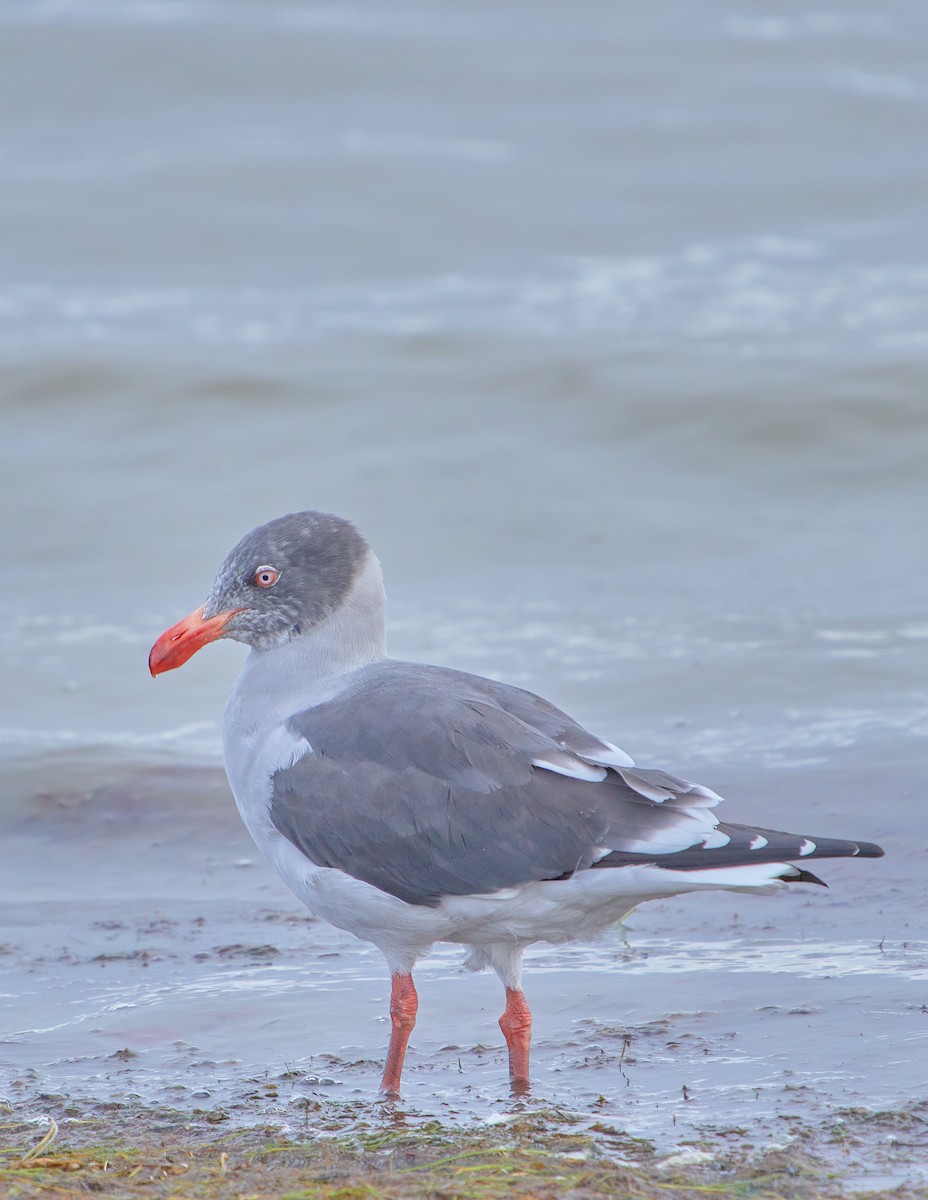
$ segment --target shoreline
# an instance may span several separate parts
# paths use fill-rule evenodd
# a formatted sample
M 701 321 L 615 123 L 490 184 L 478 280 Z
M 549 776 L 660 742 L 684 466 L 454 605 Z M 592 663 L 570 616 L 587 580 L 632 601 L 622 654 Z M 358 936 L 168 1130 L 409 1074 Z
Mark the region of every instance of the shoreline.
M 225 1198 L 240 1200 L 359 1200 L 363 1197 L 454 1197 L 493 1200 L 497 1197 L 534 1198 L 620 1196 L 641 1200 L 745 1197 L 829 1200 L 852 1196 L 912 1200 L 928 1197 L 928 1101 L 888 1113 L 845 1109 L 826 1123 L 787 1121 L 782 1145 L 761 1147 L 745 1128 L 722 1129 L 657 1152 L 649 1141 L 632 1137 L 610 1120 L 588 1124 L 575 1114 L 515 1101 L 509 1114 L 479 1125 L 454 1126 L 405 1108 L 401 1102 L 303 1100 L 301 1126 L 259 1122 L 229 1129 L 229 1114 L 220 1109 L 190 1111 L 123 1103 L 77 1104 L 63 1096 L 48 1096 L 28 1105 L 30 1116 L 12 1109 L 0 1124 L 0 1189 L 13 1200 L 60 1196 Z

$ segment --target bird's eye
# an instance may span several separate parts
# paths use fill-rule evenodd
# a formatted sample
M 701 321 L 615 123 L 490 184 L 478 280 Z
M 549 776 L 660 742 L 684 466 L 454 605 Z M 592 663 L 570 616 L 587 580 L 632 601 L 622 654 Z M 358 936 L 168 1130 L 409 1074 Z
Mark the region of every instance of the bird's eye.
M 258 568 L 255 573 L 254 578 L 254 582 L 258 587 L 265 588 L 273 587 L 278 581 L 280 577 L 280 573 L 274 566 L 266 565 Z

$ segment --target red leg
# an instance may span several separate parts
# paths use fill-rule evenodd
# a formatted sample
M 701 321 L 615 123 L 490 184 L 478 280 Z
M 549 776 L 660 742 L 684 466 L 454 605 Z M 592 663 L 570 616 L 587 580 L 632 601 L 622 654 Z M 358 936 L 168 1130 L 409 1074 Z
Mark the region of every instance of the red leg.
M 512 1091 L 517 1094 L 525 1094 L 529 1089 L 529 1057 L 532 1019 L 529 1007 L 521 989 L 514 989 L 506 987 L 506 1009 L 499 1022 L 508 1046 L 510 1079 Z
M 418 1006 L 418 998 L 411 974 L 394 973 L 391 978 L 391 991 L 390 1012 L 392 1029 L 381 1087 L 381 1091 L 388 1097 L 398 1097 L 400 1093 L 400 1080 L 408 1041 L 415 1023 Z

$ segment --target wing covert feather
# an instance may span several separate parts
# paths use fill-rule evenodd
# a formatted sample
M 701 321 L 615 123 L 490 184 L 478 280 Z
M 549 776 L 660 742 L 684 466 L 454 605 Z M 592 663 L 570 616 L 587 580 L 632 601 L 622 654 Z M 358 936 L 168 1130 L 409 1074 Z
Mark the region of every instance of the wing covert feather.
M 609 851 L 667 853 L 699 844 L 716 823 L 699 798 L 672 792 L 672 775 L 642 772 L 628 784 L 619 770 L 609 770 L 601 783 L 533 766 L 533 759 L 570 749 L 569 741 L 590 751 L 608 745 L 532 694 L 454 671 L 390 662 L 360 671 L 354 684 L 336 699 L 292 718 L 289 725 L 309 742 L 313 751 L 272 778 L 271 816 L 276 827 L 316 865 L 338 868 L 412 904 L 436 905 L 443 896 L 486 893 L 535 880 L 558 878 L 590 866 Z M 647 792 L 663 795 L 658 803 Z

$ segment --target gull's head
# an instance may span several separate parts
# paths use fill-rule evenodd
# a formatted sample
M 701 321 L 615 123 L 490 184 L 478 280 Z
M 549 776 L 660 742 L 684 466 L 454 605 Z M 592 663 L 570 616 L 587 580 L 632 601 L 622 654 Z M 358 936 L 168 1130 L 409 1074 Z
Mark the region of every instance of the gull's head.
M 311 511 L 285 515 L 251 531 L 238 542 L 222 564 L 203 605 L 161 635 L 150 652 L 149 665 L 152 676 L 179 667 L 208 642 L 228 637 L 262 650 L 300 636 L 324 621 L 341 606 L 371 555 L 368 544 L 350 521 L 337 516 Z

